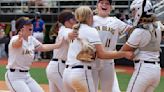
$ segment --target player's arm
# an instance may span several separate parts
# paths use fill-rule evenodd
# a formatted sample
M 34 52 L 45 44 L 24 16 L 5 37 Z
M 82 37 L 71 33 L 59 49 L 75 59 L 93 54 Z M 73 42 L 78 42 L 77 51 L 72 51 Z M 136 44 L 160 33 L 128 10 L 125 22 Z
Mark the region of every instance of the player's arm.
M 120 51 L 133 51 L 134 53 L 135 50 L 136 49 L 130 46 L 126 43 L 121 47 Z
M 63 42 L 63 38 L 61 38 L 54 44 L 38 44 L 40 45 L 36 46 L 36 50 L 41 51 L 51 51 L 51 50 L 59 48 L 61 46 Z
M 12 47 L 14 48 L 18 48 L 22 47 L 23 39 L 21 30 L 18 34 L 18 38 L 14 41 L 12 43 Z
M 105 59 L 114 59 L 123 58 L 132 59 L 134 56 L 132 52 L 128 51 L 105 51 L 102 45 L 100 44 L 96 45 L 95 44 L 96 49 L 96 53 L 98 58 Z

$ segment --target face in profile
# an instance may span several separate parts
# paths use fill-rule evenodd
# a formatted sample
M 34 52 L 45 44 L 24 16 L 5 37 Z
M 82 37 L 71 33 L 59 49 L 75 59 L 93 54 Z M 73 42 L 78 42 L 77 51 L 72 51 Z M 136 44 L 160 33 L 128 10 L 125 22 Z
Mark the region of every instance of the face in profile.
M 93 22 L 93 14 L 90 14 L 90 15 L 88 19 L 88 25 L 91 26 L 92 26 Z
M 33 25 L 31 24 L 27 24 L 29 25 L 24 25 L 22 29 L 22 31 L 23 35 L 27 35 L 28 36 L 32 35 L 33 31 Z
M 103 16 L 101 17 L 105 17 L 109 15 L 110 14 L 111 6 L 109 1 L 107 0 L 101 0 L 97 5 L 98 15 Z

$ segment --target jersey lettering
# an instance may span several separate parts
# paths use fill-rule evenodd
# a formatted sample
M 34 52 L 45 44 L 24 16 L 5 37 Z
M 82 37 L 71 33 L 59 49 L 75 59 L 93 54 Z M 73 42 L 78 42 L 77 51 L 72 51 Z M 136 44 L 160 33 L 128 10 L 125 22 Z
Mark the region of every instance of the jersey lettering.
M 32 54 L 32 51 L 31 51 L 27 49 L 26 49 L 24 50 L 23 50 L 22 54 L 24 55 L 28 54 Z
M 104 26 L 96 26 L 98 27 L 94 27 L 99 31 L 109 31 L 113 34 L 114 33 L 114 29 L 110 28 L 112 27 Z

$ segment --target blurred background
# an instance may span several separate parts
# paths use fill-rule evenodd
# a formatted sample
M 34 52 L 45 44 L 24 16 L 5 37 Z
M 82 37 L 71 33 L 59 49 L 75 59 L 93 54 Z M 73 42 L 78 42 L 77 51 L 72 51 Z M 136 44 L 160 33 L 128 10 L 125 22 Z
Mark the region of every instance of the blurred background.
M 96 7 L 97 0 L 0 0 L 0 28 L 2 36 L 0 36 L 0 58 L 5 57 L 7 57 L 8 51 L 8 44 L 11 37 L 12 36 L 14 35 L 14 28 L 11 27 L 14 26 L 14 20 L 15 20 L 21 16 L 27 16 L 33 19 L 36 12 L 40 12 L 41 19 L 44 21 L 45 25 L 44 39 L 43 43 L 54 43 L 55 41 L 55 35 L 50 34 L 53 30 L 53 26 L 57 19 L 57 15 L 64 9 L 70 9 L 74 10 L 78 7 L 82 5 L 87 5 L 91 7 L 94 10 Z M 129 7 L 130 9 L 130 5 L 133 0 L 113 0 L 113 4 L 112 2 L 113 7 L 112 11 L 110 14 L 111 16 L 115 16 L 121 20 L 127 23 L 132 24 L 127 21 L 129 21 L 131 17 Z M 158 19 L 159 20 L 163 23 L 164 23 L 164 0 L 151 0 L 155 9 Z M 50 59 L 52 55 L 52 52 L 41 53 L 42 59 Z M 119 49 L 125 42 L 127 38 L 125 37 L 121 38 L 123 39 L 119 39 L 117 46 L 117 49 Z M 125 60 L 125 62 L 119 62 L 125 59 L 120 59 L 122 60 L 116 60 L 116 64 L 124 64 L 129 65 L 133 64 Z M 161 50 L 164 51 L 164 33 L 162 33 Z M 164 67 L 164 54 L 162 51 L 161 54 L 161 66 Z

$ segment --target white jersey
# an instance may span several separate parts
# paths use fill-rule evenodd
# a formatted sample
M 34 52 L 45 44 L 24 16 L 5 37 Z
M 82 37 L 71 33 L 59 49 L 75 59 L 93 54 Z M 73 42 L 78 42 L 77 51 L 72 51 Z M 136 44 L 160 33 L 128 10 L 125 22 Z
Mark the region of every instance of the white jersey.
M 12 47 L 12 43 L 18 39 L 18 35 L 15 36 L 14 35 L 10 41 L 9 46 L 9 55 L 7 69 L 11 68 L 15 69 L 28 70 L 29 70 L 31 65 L 34 58 L 34 52 L 35 48 L 39 46 L 41 43 L 32 36 L 29 36 L 28 41 L 24 40 L 23 39 L 22 47 L 20 48 L 14 48 Z
M 93 26 L 94 27 L 98 30 L 101 40 L 103 43 L 103 44 L 106 48 L 106 50 L 114 50 L 116 49 L 116 45 L 118 38 L 118 36 L 124 34 L 127 29 L 129 26 L 129 25 L 123 22 L 115 17 L 108 17 L 104 18 L 97 15 L 96 15 L 92 18 L 94 19 Z
M 61 26 L 59 30 L 58 36 L 56 40 L 56 42 L 62 37 L 64 37 L 64 42 L 62 44 L 60 48 L 56 49 L 53 50 L 53 58 L 58 58 L 59 59 L 66 60 L 67 59 L 67 55 L 69 46 L 69 42 L 67 37 L 68 33 L 72 31 L 73 30 L 69 28 L 65 28 L 65 26 Z
M 101 41 L 97 30 L 96 29 L 89 26 L 85 24 L 80 24 L 79 33 L 78 37 L 82 39 L 86 39 L 87 40 L 92 44 L 101 44 Z M 81 50 L 81 46 L 82 48 L 80 41 L 76 39 L 71 43 L 70 42 L 70 47 L 69 47 L 67 60 L 66 64 L 71 65 L 76 65 L 91 64 L 89 63 L 85 63 L 80 61 L 76 59 L 76 57 Z
M 136 48 L 141 48 L 145 46 L 150 42 L 151 38 L 152 37 L 150 32 L 147 30 L 140 28 L 136 28 L 132 33 L 129 38 L 126 44 L 127 44 L 131 47 Z M 138 60 L 153 61 L 159 61 L 159 55 L 160 55 L 159 51 L 154 51 L 156 52 L 152 51 L 141 51 L 139 49 L 136 53 L 136 58 L 135 56 L 134 60 Z M 160 45 L 161 37 L 161 33 L 160 26 L 158 26 L 158 28 L 154 31 L 156 31 L 157 39 L 157 40 Z

